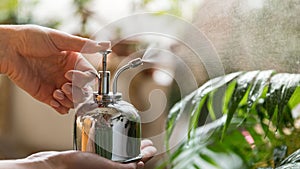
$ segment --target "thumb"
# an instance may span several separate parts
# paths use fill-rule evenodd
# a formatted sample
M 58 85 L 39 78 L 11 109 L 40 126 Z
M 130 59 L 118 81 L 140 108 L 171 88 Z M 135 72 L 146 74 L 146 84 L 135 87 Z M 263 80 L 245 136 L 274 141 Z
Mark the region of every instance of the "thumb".
M 106 50 L 110 48 L 112 46 L 111 45 L 110 41 L 97 42 L 89 39 L 76 36 L 72 35 L 56 30 L 52 29 L 48 29 L 47 32 L 48 35 L 50 39 L 54 44 L 59 51 L 71 51 L 85 53 L 95 53 L 97 52 Z

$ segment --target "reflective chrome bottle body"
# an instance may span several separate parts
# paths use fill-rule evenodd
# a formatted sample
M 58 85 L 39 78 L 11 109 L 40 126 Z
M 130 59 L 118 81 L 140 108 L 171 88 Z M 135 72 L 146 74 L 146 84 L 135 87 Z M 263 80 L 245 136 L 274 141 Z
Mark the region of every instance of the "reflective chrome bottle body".
M 74 125 L 74 149 L 77 150 L 91 152 L 98 154 L 101 156 L 114 161 L 127 162 L 140 159 L 141 157 L 140 153 L 141 131 L 141 121 L 137 111 L 131 104 L 121 100 L 121 94 L 117 93 L 117 80 L 119 75 L 125 70 L 136 67 L 142 64 L 141 59 L 136 59 L 131 61 L 126 65 L 120 68 L 116 73 L 113 83 L 114 88 L 113 93 L 109 92 L 110 72 L 106 70 L 107 66 L 107 55 L 112 51 L 108 50 L 100 53 L 103 53 L 102 64 L 102 70 L 97 74 L 98 82 L 98 91 L 94 93 L 91 100 L 87 100 L 76 108 L 76 115 Z
M 102 103 L 92 110 L 85 113 L 80 113 L 75 117 L 74 130 L 74 149 L 77 150 L 96 153 L 101 156 L 114 161 L 124 162 L 131 159 L 138 157 L 140 154 L 141 128 L 140 118 L 136 109 L 130 104 L 122 100 L 118 100 L 114 102 Z

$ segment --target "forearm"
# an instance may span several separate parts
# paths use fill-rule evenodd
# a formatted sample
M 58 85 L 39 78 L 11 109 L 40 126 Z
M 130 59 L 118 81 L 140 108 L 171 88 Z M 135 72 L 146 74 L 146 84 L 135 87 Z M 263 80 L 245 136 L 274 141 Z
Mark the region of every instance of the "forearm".
M 0 169 L 27 169 L 22 165 L 25 165 L 23 164 L 25 163 L 20 160 L 1 160 L 0 163 Z
M 21 159 L 19 160 L 0 160 L 0 169 L 43 169 L 52 169 L 49 167 L 45 166 L 45 164 L 43 162 L 39 161 L 38 162 L 30 161 L 25 159 Z

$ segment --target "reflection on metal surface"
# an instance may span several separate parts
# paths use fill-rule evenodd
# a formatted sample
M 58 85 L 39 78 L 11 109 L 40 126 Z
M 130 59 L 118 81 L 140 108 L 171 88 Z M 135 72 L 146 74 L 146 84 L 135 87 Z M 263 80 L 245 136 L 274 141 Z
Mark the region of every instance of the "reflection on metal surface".
M 102 52 L 103 56 L 102 63 L 102 69 L 97 76 L 99 84 L 98 85 L 98 92 L 93 93 L 93 97 L 87 97 L 91 100 L 87 100 L 76 108 L 77 111 L 74 126 L 74 149 L 77 150 L 96 153 L 101 156 L 111 160 L 125 163 L 141 159 L 140 151 L 141 133 L 141 121 L 137 110 L 129 103 L 121 100 L 121 94 L 117 92 L 117 87 L 116 83 L 120 74 L 127 69 L 133 68 L 142 64 L 142 60 L 136 59 L 131 61 L 124 67 L 118 70 L 114 78 L 114 89 L 113 94 L 109 92 L 109 79 L 110 72 L 106 70 L 107 66 L 107 55 L 112 51 L 108 50 L 106 52 Z
M 105 107 L 99 107 L 91 111 L 77 117 L 74 126 L 74 148 L 77 150 L 92 152 L 101 155 L 101 156 L 114 161 L 118 161 L 122 162 L 136 157 L 140 155 L 140 142 L 141 132 L 140 119 L 136 111 L 133 106 L 126 102 L 121 101 L 118 103 L 110 104 Z M 121 107 L 122 109 L 117 108 Z

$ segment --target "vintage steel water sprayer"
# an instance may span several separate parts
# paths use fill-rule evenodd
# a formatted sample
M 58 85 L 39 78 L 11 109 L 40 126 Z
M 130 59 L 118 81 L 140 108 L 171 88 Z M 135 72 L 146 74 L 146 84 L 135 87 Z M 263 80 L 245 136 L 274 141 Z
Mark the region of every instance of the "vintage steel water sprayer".
M 113 92 L 109 92 L 110 82 L 110 73 L 107 69 L 107 57 L 111 50 L 107 50 L 100 53 L 103 55 L 102 66 L 102 71 L 99 71 L 97 77 L 99 82 L 98 85 L 98 91 L 93 93 L 93 104 L 88 105 L 96 105 L 95 107 L 85 112 L 77 113 L 75 118 L 74 129 L 74 149 L 82 151 L 92 152 L 111 160 L 125 163 L 141 159 L 140 149 L 141 135 L 141 121 L 138 112 L 133 105 L 127 102 L 123 101 L 121 93 L 117 92 L 117 83 L 119 75 L 125 70 L 142 65 L 143 61 L 139 58 L 132 60 L 118 70 L 117 71 L 113 79 Z

